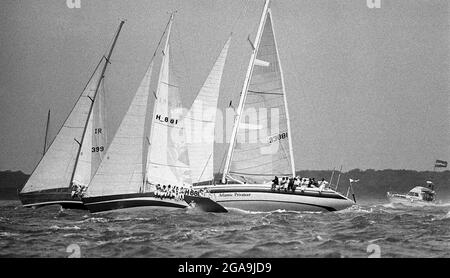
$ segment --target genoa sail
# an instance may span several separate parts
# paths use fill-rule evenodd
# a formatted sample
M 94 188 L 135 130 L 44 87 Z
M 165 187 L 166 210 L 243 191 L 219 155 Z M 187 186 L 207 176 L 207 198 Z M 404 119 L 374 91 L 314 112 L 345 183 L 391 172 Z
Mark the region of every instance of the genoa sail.
M 145 121 L 147 113 L 148 103 L 147 105 L 150 88 L 151 78 L 153 63 L 152 61 L 120 125 L 105 154 L 104 158 L 101 162 L 90 184 L 86 193 L 86 197 L 91 197 L 107 195 L 113 195 L 131 193 L 137 193 L 143 185 L 143 157 L 145 129 Z
M 93 83 L 91 87 L 90 99 L 94 101 L 92 111 L 89 118 L 81 148 L 73 179 L 73 184 L 84 186 L 88 186 L 100 163 L 106 150 L 107 136 L 105 125 L 106 119 L 105 99 L 104 90 L 98 90 L 97 95 L 94 100 L 94 95 L 97 83 Z M 98 82 L 101 72 L 97 72 L 95 80 Z M 103 79 L 100 83 L 103 84 Z
M 250 66 L 251 73 L 246 88 L 241 97 L 243 102 L 240 112 L 241 116 L 235 127 L 236 131 L 235 139 L 231 144 L 231 156 L 228 157 L 229 167 L 225 169 L 227 177 L 243 183 L 264 183 L 270 181 L 275 175 L 282 176 L 294 175 L 294 163 L 292 153 L 291 139 L 284 83 L 272 22 L 270 8 L 263 16 L 261 23 L 263 27 L 259 42 L 255 51 L 256 55 Z
M 52 143 L 27 182 L 21 193 L 27 193 L 37 191 L 69 187 L 71 184 L 78 153 L 84 130 L 88 121 L 89 113 L 91 108 L 99 78 L 101 78 L 101 70 L 105 62 L 103 58 L 97 66 L 87 85 Z M 90 149 L 90 143 L 88 139 L 86 146 Z M 87 156 L 84 160 L 89 161 Z
M 227 55 L 231 40 L 231 36 L 224 46 L 211 71 L 193 103 L 191 109 L 185 117 L 185 127 L 187 131 L 186 138 L 188 146 L 192 182 L 196 183 L 213 180 L 214 142 L 214 136 L 216 120 L 217 107 L 221 82 L 222 76 Z
M 106 118 L 106 107 L 104 86 L 104 79 L 101 85 L 102 85 L 102 89 L 98 91 L 97 96 L 94 102 L 93 113 L 92 141 L 91 148 L 92 155 L 91 176 L 92 177 L 103 159 L 106 152 L 108 139 L 107 137 Z
M 163 52 L 163 56 L 153 114 L 150 138 L 150 145 L 148 149 L 146 182 L 154 185 L 159 184 L 181 186 L 187 186 L 192 184 L 190 170 L 183 118 L 183 111 L 179 94 L 179 88 L 177 80 L 170 67 L 170 46 L 168 43 L 170 36 L 170 27 L 166 45 Z

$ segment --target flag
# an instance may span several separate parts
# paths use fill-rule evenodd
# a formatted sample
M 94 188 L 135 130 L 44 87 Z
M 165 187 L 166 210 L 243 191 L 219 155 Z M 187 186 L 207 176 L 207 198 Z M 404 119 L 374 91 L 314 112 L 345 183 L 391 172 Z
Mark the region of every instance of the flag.
M 447 162 L 447 161 L 440 160 L 436 160 L 435 165 L 434 167 L 439 168 L 446 168 L 448 163 Z
M 354 183 L 359 182 L 359 178 L 358 180 L 349 179 L 350 183 Z

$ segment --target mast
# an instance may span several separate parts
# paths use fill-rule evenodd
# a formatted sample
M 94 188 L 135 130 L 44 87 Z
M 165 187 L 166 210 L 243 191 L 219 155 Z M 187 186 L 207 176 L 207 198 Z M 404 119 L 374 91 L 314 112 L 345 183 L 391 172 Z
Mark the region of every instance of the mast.
M 256 35 L 256 39 L 254 44 L 252 45 L 253 49 L 245 79 L 238 108 L 237 109 L 237 114 L 235 118 L 234 126 L 232 134 L 230 139 L 230 143 L 228 151 L 222 178 L 222 183 L 226 183 L 226 177 L 229 171 L 233 148 L 234 146 L 243 108 L 247 94 L 247 92 L 251 75 L 252 75 L 254 64 L 259 47 L 260 42 L 264 25 L 268 10 L 270 0 L 266 0 L 265 3 L 260 21 L 259 27 Z
M 44 142 L 43 152 L 43 156 L 45 155 L 47 147 L 48 133 L 49 128 L 50 116 L 51 111 L 49 108 L 48 114 L 46 126 Z
M 287 121 L 288 135 L 289 148 L 291 169 L 293 177 L 295 177 L 296 176 L 294 159 L 292 141 L 291 137 L 292 135 L 290 125 L 290 121 L 288 109 L 287 99 L 285 90 L 286 90 L 284 79 L 284 77 L 280 59 L 279 54 L 276 37 L 271 13 L 271 9 L 268 9 L 268 13 L 270 16 L 270 22 L 272 27 L 272 31 L 274 38 L 275 48 L 280 72 L 283 91 L 283 95 L 285 107 Z
M 124 20 L 121 20 L 117 31 L 115 35 L 111 46 L 109 51 L 107 55 L 107 57 L 105 57 L 106 61 L 103 66 L 100 77 L 97 83 L 94 94 L 93 98 L 91 99 L 92 103 L 90 107 L 88 115 L 82 135 L 77 154 L 70 182 L 71 184 L 75 174 L 75 169 L 77 169 L 78 161 L 80 154 L 86 131 L 90 116 L 92 113 L 94 104 L 100 85 L 104 78 L 105 73 L 114 49 L 118 39 L 118 37 L 123 26 L 125 22 Z
M 165 32 L 167 31 L 167 35 L 164 47 L 163 54 L 165 57 L 169 43 L 174 16 L 176 12 L 177 11 L 170 13 L 170 18 L 168 24 L 167 24 Z M 148 155 L 148 150 L 144 152 L 145 157 L 144 162 L 145 160 L 145 167 L 143 176 L 143 183 L 144 187 L 147 181 Z M 157 86 L 156 95 L 157 97 L 160 87 L 160 86 L 162 75 L 164 58 L 163 58 L 160 69 Z M 152 144 L 153 129 L 154 125 L 152 123 L 151 126 L 149 137 L 147 139 L 148 145 Z M 156 116 L 157 99 L 154 104 L 153 111 L 152 122 L 153 122 Z M 154 58 L 157 52 L 157 50 L 161 42 L 164 35 L 164 32 L 159 42 L 152 59 Z
M 343 165 L 341 165 L 339 172 L 338 179 L 337 180 L 337 184 L 335 190 L 336 192 L 338 189 L 339 183 L 342 171 L 342 169 Z

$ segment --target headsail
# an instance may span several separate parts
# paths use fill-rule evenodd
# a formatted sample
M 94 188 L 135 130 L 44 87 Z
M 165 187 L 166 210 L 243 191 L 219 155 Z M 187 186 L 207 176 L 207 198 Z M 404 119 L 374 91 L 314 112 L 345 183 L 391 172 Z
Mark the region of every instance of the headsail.
M 77 165 L 73 179 L 73 184 L 85 186 L 88 186 L 103 157 L 106 150 L 107 139 L 106 128 L 104 127 L 105 119 L 104 94 L 103 91 L 98 91 L 97 95 L 94 99 L 97 84 L 100 77 L 101 72 L 99 69 L 88 88 L 90 91 L 89 97 L 91 101 L 94 100 L 92 113 L 90 114 L 84 137 Z M 102 63 L 104 63 L 106 59 L 102 59 Z
M 276 175 L 294 175 L 294 164 L 290 139 L 290 131 L 284 82 L 273 27 L 270 9 L 267 8 L 268 3 L 266 3 L 260 27 L 264 27 L 257 37 L 256 46 L 248 71 L 248 79 L 241 96 L 241 101 L 234 129 L 234 136 L 230 145 L 224 176 L 241 182 L 254 183 L 261 183 L 270 181 Z
M 91 166 L 92 172 L 91 176 L 92 178 L 96 170 L 100 164 L 106 152 L 108 139 L 107 138 L 106 117 L 106 106 L 104 86 L 104 79 L 102 83 L 101 82 L 102 89 L 98 91 L 97 96 L 94 102 L 93 113 L 92 143 L 91 152 L 92 150 L 92 164 Z
M 152 61 L 145 75 L 111 143 L 106 152 L 105 156 L 100 165 L 91 182 L 86 193 L 89 197 L 105 195 L 111 195 L 129 193 L 137 193 L 143 184 L 143 168 L 142 163 L 143 159 L 145 122 L 148 107 L 147 102 L 150 89 L 151 76 L 153 65 Z
M 172 13 L 165 45 L 163 52 L 162 63 L 160 71 L 150 133 L 150 143 L 147 155 L 147 165 L 146 182 L 153 184 L 158 184 L 182 186 L 192 184 L 191 179 L 188 154 L 185 137 L 184 123 L 182 118 L 183 114 L 182 107 L 179 95 L 179 89 L 177 79 L 170 66 L 170 34 L 172 25 L 173 15 Z
M 185 125 L 187 132 L 187 139 L 192 180 L 193 183 L 213 180 L 214 142 L 214 137 L 218 99 L 223 71 L 231 40 L 231 36 L 224 46 L 211 71 L 187 115 L 185 117 Z
M 101 70 L 106 60 L 102 58 L 84 90 L 68 117 L 44 156 L 23 188 L 21 193 L 26 193 L 36 191 L 66 187 L 70 186 L 78 152 L 87 120 L 94 95 L 101 73 Z

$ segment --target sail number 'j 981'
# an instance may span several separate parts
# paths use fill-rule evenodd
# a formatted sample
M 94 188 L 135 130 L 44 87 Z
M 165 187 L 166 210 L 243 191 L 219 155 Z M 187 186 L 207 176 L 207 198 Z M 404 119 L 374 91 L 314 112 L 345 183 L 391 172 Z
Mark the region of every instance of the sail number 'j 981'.
M 288 132 L 286 132 L 270 137 L 269 138 L 269 142 L 270 144 L 280 140 L 285 139 L 288 137 Z

